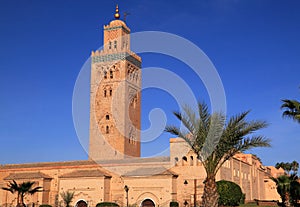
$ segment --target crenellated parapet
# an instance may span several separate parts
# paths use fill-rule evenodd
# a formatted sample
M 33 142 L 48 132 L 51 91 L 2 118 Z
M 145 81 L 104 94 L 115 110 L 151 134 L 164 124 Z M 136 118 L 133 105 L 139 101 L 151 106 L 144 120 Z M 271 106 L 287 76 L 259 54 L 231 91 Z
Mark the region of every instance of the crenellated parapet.
M 115 20 L 111 21 L 108 25 L 104 25 L 103 28 L 105 30 L 116 30 L 121 28 L 122 30 L 128 34 L 130 33 L 130 30 L 125 23 L 126 22 L 124 22 L 121 20 Z

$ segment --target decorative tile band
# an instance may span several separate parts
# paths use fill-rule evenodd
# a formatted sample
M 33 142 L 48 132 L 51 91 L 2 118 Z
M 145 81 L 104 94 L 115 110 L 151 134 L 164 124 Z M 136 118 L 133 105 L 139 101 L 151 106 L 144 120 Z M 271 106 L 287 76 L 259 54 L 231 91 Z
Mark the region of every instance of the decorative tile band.
M 118 53 L 102 55 L 92 56 L 92 63 L 105 62 L 109 62 L 121 60 L 126 60 L 130 62 L 136 66 L 140 68 L 141 68 L 141 62 L 128 53 L 126 52 L 121 52 L 123 53 Z

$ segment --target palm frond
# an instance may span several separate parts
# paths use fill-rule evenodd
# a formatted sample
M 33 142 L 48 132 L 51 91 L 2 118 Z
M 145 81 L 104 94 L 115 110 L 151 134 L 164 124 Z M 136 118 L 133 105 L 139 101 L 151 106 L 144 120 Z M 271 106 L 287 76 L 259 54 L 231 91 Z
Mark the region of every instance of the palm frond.
M 283 102 L 280 108 L 283 109 L 285 109 L 282 115 L 285 118 L 290 118 L 300 123 L 300 102 L 299 102 L 296 100 L 283 99 L 282 102 Z
M 209 130 L 202 148 L 201 153 L 200 155 L 202 159 L 200 160 L 205 160 L 207 159 L 209 155 L 211 155 L 216 148 L 223 133 L 224 126 L 225 122 L 225 116 L 219 113 L 216 113 L 212 115 L 210 121 Z
M 267 138 L 263 136 L 254 136 L 250 138 L 245 138 L 239 142 L 237 146 L 236 147 L 239 151 L 243 152 L 250 149 L 258 147 L 270 147 L 270 139 Z
M 8 191 L 12 193 L 16 192 L 11 188 L 2 187 L 2 189 Z
M 31 194 L 32 195 L 36 193 L 37 192 L 41 192 L 42 191 L 42 187 L 36 187 L 28 191 L 30 195 Z
M 66 206 L 70 206 L 69 205 L 72 201 L 74 197 L 75 192 L 65 191 L 67 192 L 61 192 L 60 194 L 63 200 L 66 204 Z
M 235 116 L 230 117 L 227 123 L 225 115 L 221 113 L 209 113 L 208 106 L 204 103 L 198 102 L 198 112 L 196 113 L 186 106 L 183 109 L 183 113 L 175 112 L 174 115 L 180 120 L 187 130 L 185 131 L 175 126 L 167 126 L 165 131 L 182 138 L 187 142 L 201 160 L 207 173 L 214 176 L 225 161 L 233 157 L 236 153 L 251 149 L 255 147 L 270 147 L 270 140 L 263 136 L 253 135 L 257 130 L 267 127 L 267 123 L 263 121 L 247 121 L 246 118 L 250 111 L 243 112 Z
M 173 113 L 181 122 L 187 129 L 190 133 L 193 133 L 195 129 L 194 124 L 192 119 L 194 118 L 189 116 L 192 116 L 185 113 L 183 114 L 180 112 L 173 112 Z

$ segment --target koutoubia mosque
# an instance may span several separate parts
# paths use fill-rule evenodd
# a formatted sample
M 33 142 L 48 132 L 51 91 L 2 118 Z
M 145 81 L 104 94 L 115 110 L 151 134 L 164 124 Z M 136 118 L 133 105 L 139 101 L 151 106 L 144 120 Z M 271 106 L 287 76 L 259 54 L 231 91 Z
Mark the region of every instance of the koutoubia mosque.
M 94 207 L 101 202 L 115 202 L 121 206 L 154 207 L 159 207 L 169 206 L 170 201 L 177 201 L 180 206 L 199 206 L 204 187 L 205 171 L 201 163 L 183 140 L 179 138 L 170 138 L 170 157 L 140 158 L 141 96 L 141 57 L 130 50 L 130 30 L 124 21 L 120 20 L 119 12 L 117 7 L 114 20 L 103 27 L 104 37 L 104 47 L 99 51 L 93 51 L 91 55 L 90 102 L 90 123 L 89 160 L 58 162 L 49 162 L 22 164 L 12 164 L 0 165 L 0 187 L 6 187 L 9 181 L 15 180 L 16 182 L 35 181 L 37 186 L 41 186 L 44 190 L 31 196 L 26 196 L 25 203 L 29 206 L 38 206 L 42 204 L 48 204 L 54 207 L 64 206 L 60 193 L 68 191 L 74 192 L 74 198 L 71 205 L 75 206 L 78 201 L 85 201 L 89 206 Z M 225 162 L 217 175 L 217 180 L 228 180 L 237 183 L 245 194 L 247 200 L 280 200 L 275 184 L 269 179 L 270 175 L 275 176 L 282 172 L 272 167 L 263 166 L 260 160 L 256 156 L 249 154 L 237 154 L 235 157 Z M 17 195 L 0 189 L 0 207 L 12 207 L 16 205 Z

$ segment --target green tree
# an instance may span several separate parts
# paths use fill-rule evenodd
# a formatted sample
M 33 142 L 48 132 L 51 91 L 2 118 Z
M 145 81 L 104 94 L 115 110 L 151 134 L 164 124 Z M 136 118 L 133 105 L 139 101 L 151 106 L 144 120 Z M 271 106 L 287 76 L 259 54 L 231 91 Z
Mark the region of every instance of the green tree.
M 10 182 L 9 182 L 7 187 L 3 187 L 2 189 L 10 192 L 14 194 L 15 193 L 17 193 L 17 207 L 25 207 L 24 198 L 25 196 L 29 194 L 32 195 L 36 193 L 41 191 L 42 187 L 33 187 L 35 183 L 36 182 L 26 181 L 28 182 L 23 182 L 19 184 L 14 180 Z
M 297 180 L 298 178 L 295 173 L 290 175 L 282 175 L 276 178 L 272 177 L 270 178 L 276 183 L 277 189 L 277 191 L 280 196 L 282 200 L 282 204 L 284 207 L 288 207 L 291 206 L 291 202 L 295 204 L 298 201 L 299 197 L 298 197 L 300 192 L 299 185 L 298 181 Z
M 240 203 L 243 197 L 243 194 L 241 189 L 239 185 L 233 182 L 224 180 L 221 180 L 215 183 L 217 183 L 217 189 L 220 197 L 219 198 L 219 203 L 218 201 L 219 206 L 239 206 Z
M 74 193 L 76 192 L 71 192 L 67 191 L 65 192 L 61 192 L 60 194 L 63 200 L 66 205 L 66 207 L 70 207 L 70 203 L 71 203 L 74 197 Z
M 275 168 L 279 169 L 280 168 L 284 169 L 286 174 L 289 175 L 290 175 L 290 172 L 293 171 L 292 175 L 293 174 L 297 174 L 298 169 L 299 167 L 299 163 L 296 161 L 294 161 L 290 163 L 288 162 L 284 162 L 276 163 Z
M 299 167 L 299 163 L 298 162 L 294 160 L 291 164 L 291 169 L 295 175 L 296 174 L 297 174 Z
M 290 191 L 291 203 L 295 206 L 299 206 L 300 194 L 300 183 L 296 180 L 298 179 L 296 179 L 292 181 L 290 185 Z
M 246 116 L 248 115 L 249 111 L 237 115 L 230 118 L 226 124 L 225 121 L 225 115 L 221 113 L 214 113 L 210 114 L 207 105 L 204 103 L 198 103 L 198 111 L 194 112 L 189 106 L 183 107 L 183 113 L 178 112 L 174 112 L 174 115 L 182 122 L 186 129 L 185 131 L 175 126 L 167 126 L 165 131 L 182 138 L 186 141 L 197 155 L 199 160 L 202 162 L 206 172 L 206 178 L 204 182 L 203 205 L 205 207 L 217 207 L 219 195 L 218 195 L 215 177 L 218 171 L 225 161 L 233 157 L 236 153 L 251 149 L 255 147 L 270 147 L 270 140 L 262 136 L 256 135 L 252 135 L 254 132 L 267 126 L 266 122 L 262 121 L 247 121 Z
M 276 183 L 277 189 L 277 191 L 280 196 L 282 200 L 282 203 L 284 207 L 290 206 L 290 201 L 289 203 L 290 196 L 289 192 L 290 188 L 290 181 L 289 176 L 285 175 L 282 175 L 276 178 L 272 178 L 272 180 Z
M 300 102 L 299 102 L 296 100 L 283 99 L 282 102 L 281 109 L 284 109 L 284 111 L 282 115 L 284 117 L 290 118 L 299 123 L 300 123 Z

